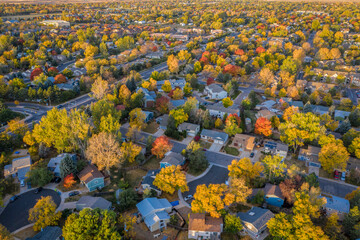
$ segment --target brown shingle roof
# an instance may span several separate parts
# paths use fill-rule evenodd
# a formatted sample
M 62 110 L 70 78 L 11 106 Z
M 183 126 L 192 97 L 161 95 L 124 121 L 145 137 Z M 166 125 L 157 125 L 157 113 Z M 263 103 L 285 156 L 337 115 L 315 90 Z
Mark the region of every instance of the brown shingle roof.
M 284 199 L 284 198 L 281 191 L 279 186 L 277 185 L 275 185 L 268 183 L 265 186 L 264 191 L 265 195 L 273 195 L 278 197 L 282 199 Z
M 219 234 L 222 230 L 222 226 L 223 222 L 222 218 L 214 218 L 210 216 L 205 215 L 205 213 L 191 213 L 189 219 L 189 230 L 196 231 L 215 232 L 219 232 Z
M 98 170 L 96 166 L 92 165 L 88 165 L 80 172 L 78 176 L 81 181 L 85 183 L 87 183 L 91 181 L 96 178 L 104 178 L 104 175 Z

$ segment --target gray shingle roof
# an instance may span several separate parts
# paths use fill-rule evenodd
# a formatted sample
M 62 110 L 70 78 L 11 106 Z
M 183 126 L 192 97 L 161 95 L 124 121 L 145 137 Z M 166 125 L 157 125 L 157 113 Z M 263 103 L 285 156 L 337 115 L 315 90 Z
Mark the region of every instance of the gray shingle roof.
M 161 160 L 161 162 L 165 163 L 169 163 L 169 164 L 177 166 L 178 165 L 182 164 L 184 161 L 184 157 L 179 153 L 174 152 L 170 152 L 170 153 L 166 155 L 164 159 Z
M 33 237 L 31 238 L 26 238 L 26 240 L 56 240 L 62 235 L 62 231 L 60 227 L 54 226 L 49 226 L 45 228 L 40 232 Z
M 221 132 L 205 129 L 203 129 L 201 133 L 201 135 L 203 135 L 209 137 L 213 139 L 217 139 L 221 140 L 225 142 L 228 138 L 228 134 L 224 133 L 225 132 Z
M 111 202 L 110 202 L 105 199 L 101 197 L 83 196 L 77 201 L 76 205 L 82 205 L 83 208 L 89 208 L 93 209 L 98 208 L 106 210 L 110 208 L 111 206 Z
M 250 223 L 258 230 L 264 227 L 269 220 L 274 217 L 274 215 L 270 210 L 257 207 L 254 207 L 245 213 L 241 212 L 236 215 L 244 222 Z

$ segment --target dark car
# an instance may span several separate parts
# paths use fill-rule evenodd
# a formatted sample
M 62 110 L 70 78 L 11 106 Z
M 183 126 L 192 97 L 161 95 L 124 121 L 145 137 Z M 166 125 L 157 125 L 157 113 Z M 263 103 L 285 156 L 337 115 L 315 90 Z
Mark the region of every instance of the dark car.
M 40 193 L 43 189 L 44 188 L 40 187 L 35 190 L 35 194 L 36 194 Z
M 72 191 L 74 192 L 70 192 L 69 195 L 70 197 L 75 196 L 80 194 L 80 192 L 78 191 Z
M 251 152 L 250 157 L 251 158 L 255 157 L 254 156 L 254 152 Z
M 57 109 L 60 109 L 64 106 L 60 104 L 60 105 L 57 106 Z
M 340 172 L 336 170 L 334 172 L 334 179 L 339 179 L 340 175 Z
M 10 198 L 10 202 L 13 202 L 19 198 L 19 196 L 17 195 L 15 195 Z

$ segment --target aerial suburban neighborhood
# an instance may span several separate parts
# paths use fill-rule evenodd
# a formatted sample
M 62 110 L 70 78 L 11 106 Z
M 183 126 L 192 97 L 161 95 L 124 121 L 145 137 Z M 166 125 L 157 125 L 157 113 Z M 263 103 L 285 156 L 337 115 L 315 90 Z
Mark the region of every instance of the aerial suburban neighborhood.
M 322 240 L 360 240 L 360 116 L 360 3 L 300 1 L 197 0 L 183 1 L 112 1 L 2 0 L 0 7 L 0 240 L 18 240 L 167 239 Z

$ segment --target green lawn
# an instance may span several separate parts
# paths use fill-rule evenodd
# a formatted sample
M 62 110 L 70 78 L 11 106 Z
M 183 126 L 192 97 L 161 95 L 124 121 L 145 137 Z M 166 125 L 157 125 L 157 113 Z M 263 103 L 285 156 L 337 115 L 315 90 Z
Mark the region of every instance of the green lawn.
M 210 149 L 208 148 L 210 148 L 212 144 L 206 141 L 200 140 L 199 143 L 202 148 Z
M 232 155 L 237 156 L 239 155 L 239 151 L 235 148 L 227 146 L 224 148 L 224 149 L 226 153 Z
M 149 158 L 143 166 L 144 167 L 150 170 L 153 169 L 158 169 L 160 166 L 160 161 L 162 160 L 157 159 L 156 156 L 151 156 L 150 159 Z
M 126 176 L 125 180 L 129 183 L 130 187 L 133 187 L 138 186 L 143 176 L 145 176 L 147 172 L 141 169 L 135 169 L 126 172 Z

